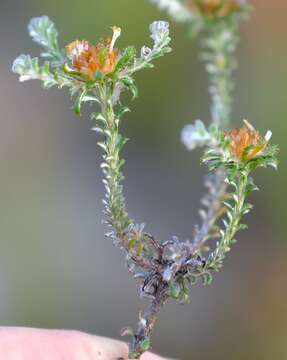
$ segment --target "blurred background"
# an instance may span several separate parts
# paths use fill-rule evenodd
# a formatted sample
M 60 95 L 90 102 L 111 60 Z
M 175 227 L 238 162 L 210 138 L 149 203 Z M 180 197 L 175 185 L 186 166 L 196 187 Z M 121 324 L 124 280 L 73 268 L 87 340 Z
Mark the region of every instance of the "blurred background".
M 0 106 L 1 110 L 0 133 L 1 176 L 0 180 L 0 324 L 55 328 L 72 328 L 118 338 L 120 327 L 136 324 L 138 310 L 145 305 L 138 297 L 136 283 L 127 272 L 121 251 L 104 238 L 105 227 L 101 223 L 103 189 L 99 167 L 101 152 L 96 145 L 98 135 L 89 130 L 90 125 L 85 113 L 80 119 L 73 115 L 69 94 L 57 89 L 43 91 L 39 82 L 18 83 L 17 77 L 10 72 L 13 59 L 21 53 L 39 54 L 39 49 L 28 37 L 26 26 L 30 18 L 46 14 L 54 20 L 60 32 L 62 46 L 79 37 L 93 41 L 110 33 L 109 27 L 116 24 L 124 29 L 118 46 L 149 44 L 148 24 L 154 20 L 168 18 L 145 0 L 60 0 L 0 0 Z M 262 133 L 268 128 L 273 129 L 273 141 L 280 144 L 281 164 L 278 173 L 272 170 L 258 171 L 256 180 L 262 191 L 252 197 L 256 209 L 248 218 L 249 230 L 238 235 L 238 242 L 226 260 L 224 269 L 217 275 L 211 287 L 194 287 L 191 305 L 181 306 L 171 303 L 162 311 L 153 339 L 154 350 L 166 356 L 182 359 L 220 360 L 287 358 L 287 298 L 286 183 L 287 179 L 286 162 L 287 153 L 286 140 L 287 123 L 286 90 L 287 77 L 286 18 L 287 4 L 285 0 L 257 1 L 251 20 L 242 26 L 242 40 L 238 52 L 239 68 L 236 74 L 237 83 L 233 116 L 234 124 L 239 124 L 242 118 L 248 118 Z M 205 169 L 199 165 L 200 151 L 188 153 L 180 142 L 179 135 L 183 126 L 197 118 L 209 122 L 207 79 L 198 57 L 198 44 L 188 38 L 186 26 L 171 23 L 173 53 L 157 61 L 155 69 L 143 71 L 136 76 L 141 95 L 131 105 L 133 111 L 124 119 L 124 132 L 131 140 L 126 147 L 124 156 L 127 160 L 125 189 L 130 212 L 137 221 L 148 223 L 147 229 L 165 241 L 175 234 L 182 239 L 189 238 L 194 224 L 199 221 L 198 210 L 200 197 L 203 192 L 202 179 Z

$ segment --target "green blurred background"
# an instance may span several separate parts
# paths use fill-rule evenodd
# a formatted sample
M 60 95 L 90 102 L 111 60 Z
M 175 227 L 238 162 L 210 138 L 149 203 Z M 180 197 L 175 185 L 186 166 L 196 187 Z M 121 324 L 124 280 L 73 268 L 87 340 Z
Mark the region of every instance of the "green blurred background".
M 127 272 L 122 255 L 104 236 L 105 228 L 101 223 L 103 189 L 100 170 L 100 150 L 96 145 L 97 135 L 89 130 L 90 125 L 85 114 L 79 119 L 74 116 L 68 94 L 56 89 L 44 92 L 38 82 L 20 84 L 10 70 L 13 59 L 21 53 L 38 54 L 39 50 L 29 39 L 26 28 L 30 17 L 46 14 L 57 23 L 63 45 L 78 37 L 94 41 L 110 33 L 109 26 L 116 24 L 124 28 L 119 47 L 134 44 L 138 46 L 149 43 L 148 24 L 154 20 L 168 18 L 145 0 L 84 0 L 78 1 L 0 0 L 0 71 L 1 75 L 0 94 L 1 121 L 0 136 L 1 177 L 0 196 L 0 324 L 60 328 L 74 328 L 117 338 L 121 327 L 135 324 L 138 311 L 144 304 L 138 298 L 136 283 Z M 254 196 L 255 210 L 248 219 L 249 231 L 240 233 L 237 244 L 226 260 L 225 267 L 216 277 L 212 286 L 193 288 L 191 305 L 181 306 L 170 303 L 162 312 L 154 337 L 154 349 L 164 355 L 181 359 L 262 359 L 287 359 L 287 276 L 286 208 L 286 140 L 287 122 L 286 91 L 287 75 L 286 20 L 287 4 L 285 0 L 261 1 L 254 1 L 255 10 L 250 21 L 242 26 L 242 39 L 238 53 L 240 67 L 236 74 L 237 83 L 233 117 L 236 124 L 246 117 L 262 131 L 271 128 L 274 134 L 273 142 L 281 144 L 281 162 L 279 171 L 259 171 L 255 178 L 262 190 Z M 199 219 L 197 212 L 200 196 L 203 192 L 202 179 L 205 169 L 199 166 L 200 152 L 188 153 L 179 141 L 179 133 L 183 126 L 197 118 L 208 121 L 209 117 L 206 75 L 198 58 L 198 44 L 189 40 L 186 27 L 171 22 L 173 53 L 158 60 L 155 69 L 144 71 L 136 76 L 141 95 L 131 106 L 133 111 L 125 117 L 124 132 L 131 139 L 125 150 L 126 195 L 132 216 L 148 224 L 149 230 L 164 240 L 176 234 L 183 239 L 190 237 L 193 226 Z

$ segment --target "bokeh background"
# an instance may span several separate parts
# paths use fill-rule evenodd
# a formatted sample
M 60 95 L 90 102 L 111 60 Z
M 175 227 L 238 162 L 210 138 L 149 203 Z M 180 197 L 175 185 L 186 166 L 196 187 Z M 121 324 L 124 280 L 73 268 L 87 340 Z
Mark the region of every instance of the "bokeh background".
M 21 53 L 38 54 L 39 50 L 29 39 L 26 29 L 30 17 L 46 14 L 57 23 L 63 45 L 76 38 L 86 38 L 93 41 L 108 34 L 110 25 L 121 25 L 124 32 L 119 44 L 123 46 L 134 44 L 139 47 L 149 42 L 148 24 L 154 20 L 168 18 L 145 0 L 48 0 L 0 0 L 0 110 L 0 157 L 1 161 L 0 194 L 0 324 L 55 328 L 72 328 L 117 338 L 121 327 L 135 324 L 139 310 L 144 304 L 138 297 L 136 283 L 127 272 L 122 255 L 104 236 L 105 229 L 101 222 L 103 189 L 99 167 L 101 151 L 96 145 L 97 135 L 89 130 L 90 125 L 85 113 L 80 119 L 73 115 L 68 94 L 56 89 L 44 92 L 38 82 L 19 84 L 16 76 L 10 72 L 12 60 Z M 237 237 L 239 241 L 226 260 L 224 269 L 216 277 L 211 287 L 194 287 L 190 306 L 181 306 L 171 303 L 162 311 L 153 339 L 154 349 L 166 356 L 182 359 L 287 359 L 287 322 L 286 159 L 287 155 L 286 140 L 287 122 L 286 91 L 287 75 L 286 20 L 287 4 L 285 0 L 256 1 L 251 20 L 242 26 L 242 41 L 238 52 L 239 68 L 236 74 L 237 83 L 233 116 L 234 124 L 248 117 L 262 132 L 271 127 L 274 134 L 273 142 L 280 144 L 281 165 L 277 173 L 272 170 L 258 171 L 256 179 L 262 191 L 253 196 L 255 211 L 247 219 L 250 229 Z M 209 121 L 206 75 L 198 58 L 198 44 L 189 40 L 185 26 L 171 22 L 173 53 L 157 61 L 155 69 L 144 71 L 136 76 L 141 96 L 131 104 L 132 110 L 124 122 L 124 132 L 131 140 L 125 150 L 126 194 L 130 211 L 133 217 L 148 224 L 148 230 L 165 240 L 176 234 L 183 239 L 190 237 L 193 226 L 199 219 L 197 211 L 203 189 L 202 178 L 205 169 L 199 166 L 200 152 L 188 153 L 178 139 L 183 126 L 197 118 Z

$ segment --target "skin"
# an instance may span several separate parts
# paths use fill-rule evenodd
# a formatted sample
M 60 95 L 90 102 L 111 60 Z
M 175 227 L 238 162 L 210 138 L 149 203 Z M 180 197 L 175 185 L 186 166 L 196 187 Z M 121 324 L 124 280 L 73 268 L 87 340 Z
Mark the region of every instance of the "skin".
M 14 327 L 0 327 L 0 359 L 11 360 L 112 360 L 127 359 L 128 353 L 128 348 L 125 343 L 107 338 L 91 335 L 77 331 L 55 330 L 48 330 Z M 149 353 L 142 354 L 141 360 L 165 360 L 157 355 Z

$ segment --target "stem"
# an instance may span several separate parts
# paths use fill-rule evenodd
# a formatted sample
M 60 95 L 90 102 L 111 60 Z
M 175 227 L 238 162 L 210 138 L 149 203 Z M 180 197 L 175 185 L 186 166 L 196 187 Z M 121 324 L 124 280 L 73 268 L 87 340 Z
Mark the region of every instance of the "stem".
M 140 316 L 136 333 L 133 338 L 133 341 L 130 346 L 130 351 L 129 356 L 133 359 L 139 359 L 144 352 L 149 349 L 150 345 L 150 336 L 156 322 L 158 314 L 162 307 L 165 303 L 169 296 L 168 291 L 168 284 L 162 281 L 159 285 L 155 294 L 155 296 L 148 308 L 142 317 Z
M 236 62 L 234 56 L 235 51 L 237 47 L 238 40 L 236 35 L 237 27 L 235 23 L 229 25 L 220 23 L 210 29 L 208 35 L 203 41 L 203 45 L 204 51 L 202 55 L 202 59 L 206 64 L 206 70 L 209 76 L 209 91 L 211 98 L 211 115 L 212 123 L 216 125 L 221 129 L 227 128 L 230 122 L 230 118 L 232 107 L 232 92 L 234 88 L 233 73 L 236 66 Z
M 104 148 L 105 152 L 103 158 L 105 162 L 102 164 L 103 172 L 105 176 L 104 182 L 106 190 L 106 199 L 103 201 L 105 205 L 105 214 L 107 215 L 107 219 L 106 223 L 114 229 L 115 233 L 114 235 L 121 240 L 121 245 L 125 248 L 127 247 L 125 235 L 125 232 L 129 225 L 133 222 L 130 218 L 126 209 L 125 199 L 124 199 L 122 182 L 124 178 L 121 171 L 124 161 L 119 158 L 121 148 L 126 141 L 119 133 L 119 123 L 114 112 L 112 100 L 113 90 L 106 85 L 99 88 L 101 103 L 102 116 L 105 121 L 105 125 L 102 131 L 106 137 L 104 143 L 100 145 Z
M 150 64 L 157 54 L 159 54 L 166 49 L 171 39 L 167 37 L 164 42 L 162 42 L 157 45 L 155 45 L 153 49 L 149 49 L 150 53 L 144 57 L 142 57 L 138 59 L 134 62 L 134 65 L 122 73 L 122 77 L 129 76 L 133 75 L 136 72 L 149 66 L 151 66 Z M 168 52 L 170 51 L 169 49 Z
M 143 256 L 133 254 L 130 248 L 129 237 L 128 238 L 129 228 L 133 223 L 130 218 L 126 209 L 122 183 L 124 177 L 121 172 L 121 168 L 124 162 L 120 158 L 120 150 L 126 141 L 119 132 L 119 122 L 113 108 L 113 87 L 101 86 L 99 90 L 101 101 L 101 119 L 105 125 L 100 130 L 105 136 L 105 142 L 99 144 L 105 151 L 103 156 L 104 162 L 102 166 L 105 177 L 104 181 L 106 189 L 105 210 L 107 217 L 106 223 L 113 228 L 112 232 L 108 235 L 119 242 L 129 255 L 134 264 L 139 267 L 148 272 L 156 272 L 158 276 L 160 265 L 156 265 Z M 133 338 L 133 341 L 130 347 L 130 357 L 137 358 L 150 347 L 149 337 L 155 324 L 158 313 L 168 297 L 168 284 L 159 276 L 156 287 L 153 299 L 144 315 L 139 322 L 137 331 Z M 163 250 L 159 242 L 149 234 L 144 234 L 150 240 L 158 255 L 159 260 Z
M 212 27 L 209 31 L 207 37 L 203 42 L 204 51 L 202 55 L 202 59 L 206 64 L 206 70 L 209 76 L 209 90 L 211 97 L 211 123 L 217 126 L 221 129 L 225 129 L 229 126 L 232 107 L 232 92 L 234 87 L 233 72 L 236 66 L 234 55 L 237 45 L 237 38 L 236 34 L 237 28 L 236 24 L 231 24 L 229 27 L 224 23 Z M 202 203 L 208 197 L 208 210 L 203 219 L 201 226 L 195 233 L 193 251 L 198 251 L 209 238 L 209 235 L 218 219 L 224 212 L 223 208 L 221 212 L 222 199 L 226 196 L 226 185 L 224 181 L 225 175 L 223 170 L 217 170 L 214 176 L 213 184 L 209 187 L 209 191 L 203 198 Z
M 208 188 L 208 192 L 202 199 L 202 203 L 208 207 L 207 213 L 204 211 L 203 221 L 200 228 L 196 229 L 196 233 L 193 240 L 192 249 L 193 254 L 200 252 L 205 242 L 212 237 L 211 234 L 213 228 L 218 219 L 224 213 L 224 209 L 222 207 L 222 201 L 226 195 L 226 185 L 224 181 L 225 177 L 225 173 L 223 170 L 219 170 L 214 174 L 213 174 L 211 179 L 206 179 L 206 185 Z
M 238 178 L 235 195 L 233 197 L 235 201 L 235 204 L 232 210 L 228 212 L 228 216 L 230 220 L 223 234 L 218 246 L 216 248 L 210 255 L 207 264 L 206 268 L 209 270 L 218 269 L 220 268 L 225 257 L 226 253 L 230 251 L 230 247 L 234 241 L 234 237 L 237 232 L 240 228 L 240 223 L 244 213 L 243 209 L 245 204 L 247 189 L 249 177 L 249 170 L 243 170 L 239 173 Z

